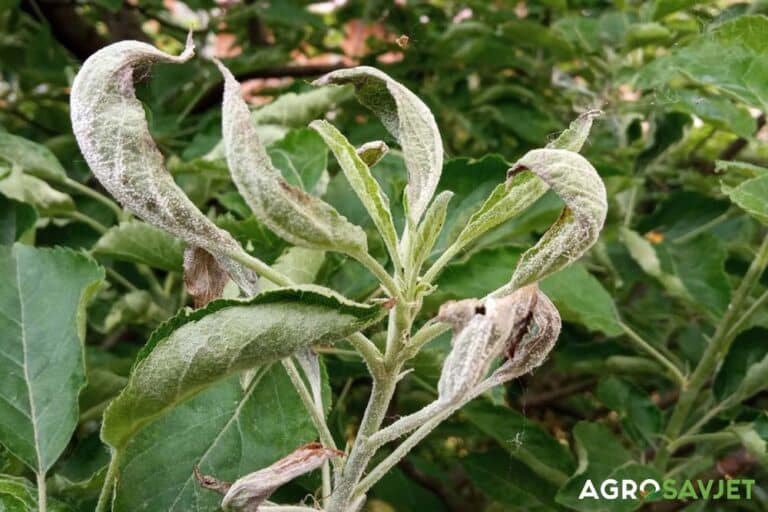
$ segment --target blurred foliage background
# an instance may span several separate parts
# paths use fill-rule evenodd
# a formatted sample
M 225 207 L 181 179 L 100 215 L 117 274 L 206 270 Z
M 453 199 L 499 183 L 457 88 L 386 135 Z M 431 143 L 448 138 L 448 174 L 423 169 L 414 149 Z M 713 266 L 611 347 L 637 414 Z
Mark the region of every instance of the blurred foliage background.
M 201 57 L 182 65 L 158 66 L 137 78 L 152 132 L 175 178 L 195 203 L 255 254 L 273 263 L 288 246 L 254 219 L 230 181 L 220 147 L 221 78 L 210 58 L 220 57 L 244 85 L 259 132 L 287 180 L 321 196 L 372 234 L 371 248 L 383 260 L 387 256 L 370 223 L 318 136 L 304 127 L 310 120 L 327 115 L 355 145 L 374 139 L 393 142 L 375 118 L 344 89 L 315 89 L 308 82 L 330 70 L 362 64 L 379 67 L 409 87 L 434 110 L 448 156 L 440 188 L 456 191 L 436 257 L 520 155 L 551 140 L 582 111 L 603 109 L 584 151 L 609 187 L 609 218 L 600 242 L 583 261 L 549 278 L 542 285 L 566 321 L 557 349 L 545 368 L 473 404 L 439 428 L 373 490 L 367 508 L 373 511 L 467 511 L 598 510 L 593 503 L 577 500 L 584 479 L 624 475 L 660 477 L 652 461 L 680 391 L 665 369 L 638 347 L 651 346 L 685 373 L 694 367 L 722 319 L 765 234 L 768 207 L 768 151 L 764 128 L 768 96 L 768 8 L 767 2 L 672 0 L 327 1 L 276 0 L 162 1 L 0 0 L 0 224 L 4 244 L 18 239 L 40 246 L 66 246 L 91 252 L 108 270 L 108 282 L 88 311 L 88 386 L 81 397 L 81 422 L 70 448 L 52 473 L 52 492 L 75 510 L 91 510 L 107 455 L 97 438 L 100 410 L 123 385 L 133 356 L 157 324 L 188 302 L 180 276 L 183 244 L 137 221 L 127 221 L 105 202 L 76 145 L 69 122 L 68 90 L 81 62 L 106 45 L 124 39 L 138 39 L 177 53 L 190 29 Z M 705 433 L 734 432 L 689 443 L 676 452 L 666 475 L 678 478 L 754 477 L 758 483 L 751 501 L 710 503 L 677 501 L 642 505 L 655 510 L 768 510 L 766 468 L 768 353 L 767 276 L 752 286 L 730 328 L 737 337 L 694 409 Z M 563 205 L 549 194 L 521 216 L 486 235 L 440 276 L 437 290 L 427 299 L 425 320 L 447 299 L 483 295 L 508 280 L 516 257 L 546 230 Z M 362 362 L 342 349 L 324 356 L 332 395 L 331 424 L 341 446 L 353 438 L 370 388 Z M 432 401 L 447 338 L 429 344 L 401 385 L 388 417 L 395 418 Z M 376 291 L 373 279 L 357 264 L 328 254 L 316 280 L 361 301 Z M 405 180 L 402 160 L 394 150 L 374 170 L 398 212 Z M 308 477 L 280 492 L 298 500 L 317 487 Z M 0 471 L 13 476 L 26 473 L 11 454 L 0 451 Z M 642 504 L 616 501 L 599 510 L 633 510 Z M 41 145 L 52 152 L 42 162 L 29 158 Z M 746 375 L 760 384 L 744 391 Z

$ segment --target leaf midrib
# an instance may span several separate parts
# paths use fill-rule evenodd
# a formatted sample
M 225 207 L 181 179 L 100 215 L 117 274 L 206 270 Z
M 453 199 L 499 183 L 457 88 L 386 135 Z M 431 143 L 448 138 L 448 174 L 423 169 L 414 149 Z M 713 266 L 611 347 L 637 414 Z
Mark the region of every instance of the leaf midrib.
M 30 419 L 32 426 L 34 445 L 37 461 L 37 473 L 43 476 L 42 457 L 40 451 L 39 435 L 37 425 L 37 418 L 33 392 L 31 385 L 31 380 L 28 371 L 29 367 L 27 354 L 28 350 L 27 334 L 25 326 L 25 303 L 20 271 L 20 261 L 16 259 L 15 269 L 20 310 L 20 319 L 19 323 L 21 332 L 22 349 L 23 359 L 23 369 L 25 384 L 27 388 L 30 411 Z

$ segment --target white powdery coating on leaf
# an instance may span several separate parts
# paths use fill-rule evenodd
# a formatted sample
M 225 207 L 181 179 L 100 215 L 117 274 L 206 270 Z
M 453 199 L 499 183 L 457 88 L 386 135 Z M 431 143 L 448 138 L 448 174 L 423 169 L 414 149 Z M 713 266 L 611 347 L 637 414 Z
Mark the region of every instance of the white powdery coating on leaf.
M 525 169 L 532 171 L 553 189 L 564 201 L 566 205 L 560 217 L 541 238 L 537 244 L 522 255 L 509 284 L 495 292 L 494 296 L 507 295 L 519 287 L 538 281 L 564 267 L 582 256 L 597 240 L 604 224 L 607 212 L 607 202 L 605 186 L 594 168 L 584 157 L 572 151 L 556 149 L 537 149 L 529 152 L 515 164 L 512 170 Z
M 176 184 L 164 166 L 163 157 L 157 148 L 149 132 L 142 105 L 135 96 L 133 77 L 135 68 L 158 62 L 183 63 L 193 55 L 193 47 L 190 40 L 183 54 L 177 57 L 166 54 L 147 44 L 135 41 L 124 41 L 109 46 L 92 55 L 84 64 L 74 81 L 71 96 L 71 114 L 73 130 L 81 150 L 94 174 L 104 187 L 130 211 L 148 222 L 164 229 L 193 245 L 202 247 L 216 254 L 231 254 L 241 252 L 240 246 L 227 232 L 220 229 L 201 213 Z
M 443 162 L 443 146 L 439 131 L 432 112 L 415 94 L 383 72 L 375 68 L 364 66 L 334 71 L 315 81 L 314 85 L 339 84 L 350 84 L 354 85 L 358 99 L 378 116 L 385 127 L 400 143 L 408 172 L 408 184 L 406 188 L 409 214 L 413 223 L 418 222 L 434 194 L 441 175 Z
M 232 177 L 240 193 L 253 211 L 255 216 L 280 236 L 294 245 L 315 249 L 344 252 L 353 256 L 367 252 L 367 238 L 361 227 L 352 224 L 327 203 L 285 182 L 280 173 L 273 165 L 256 132 L 249 110 L 240 93 L 240 85 L 226 67 L 219 63 L 219 68 L 225 79 L 222 127 L 227 159 Z

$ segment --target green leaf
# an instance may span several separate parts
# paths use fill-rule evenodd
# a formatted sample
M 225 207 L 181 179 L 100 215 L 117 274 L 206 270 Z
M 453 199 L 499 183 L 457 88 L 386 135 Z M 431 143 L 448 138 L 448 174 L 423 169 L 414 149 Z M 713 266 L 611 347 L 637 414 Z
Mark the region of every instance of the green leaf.
M 5 512 L 30 512 L 35 510 L 39 510 L 37 491 L 30 481 L 24 478 L 10 475 L 0 474 L 0 511 Z M 60 502 L 49 499 L 47 505 L 47 511 L 54 512 L 70 512 L 69 508 Z
M 325 144 L 315 131 L 306 128 L 289 132 L 284 138 L 269 146 L 267 152 L 274 166 L 280 170 L 286 182 L 309 193 L 317 195 L 316 188 L 327 168 L 327 150 Z
M 347 141 L 346 137 L 327 121 L 318 120 L 311 123 L 310 127 L 317 131 L 334 154 L 346 178 L 358 197 L 365 207 L 388 248 L 390 254 L 397 254 L 398 246 L 398 240 L 389 205 L 389 200 L 384 193 L 368 167 L 358 154 L 356 149 Z
M 580 152 L 590 133 L 594 119 L 604 114 L 599 110 L 589 110 L 579 115 L 554 141 L 547 144 L 547 148 L 568 150 L 575 152 Z
M 284 371 L 278 364 L 260 370 L 245 391 L 241 386 L 239 377 L 235 376 L 220 382 L 180 405 L 143 429 L 127 445 L 120 456 L 119 475 L 114 505 L 115 512 L 156 511 L 179 512 L 217 510 L 222 496 L 202 488 L 193 476 L 193 467 L 198 466 L 202 472 L 230 481 L 268 465 L 315 438 L 316 434 L 304 407 Z
M 82 344 L 85 328 L 85 306 L 104 278 L 104 272 L 93 260 L 68 250 L 56 249 L 39 249 L 18 244 L 0 247 L 0 281 L 4 283 L 0 292 L 0 330 L 3 334 L 0 363 L 0 441 L 15 455 L 41 476 L 48 471 L 68 444 L 78 420 L 77 398 L 85 383 Z
M 708 94 L 702 91 L 685 89 L 671 90 L 663 96 L 671 102 L 665 106 L 670 110 L 675 110 L 698 116 L 718 128 L 732 132 L 744 138 L 750 138 L 754 135 L 756 128 L 756 122 L 747 108 L 725 97 Z
M 97 241 L 92 250 L 94 254 L 108 257 L 123 261 L 145 264 L 151 267 L 171 271 L 181 271 L 183 266 L 184 242 L 160 229 L 140 221 L 127 221 L 111 228 Z
M 276 125 L 297 128 L 304 128 L 309 122 L 322 116 L 328 111 L 351 98 L 353 94 L 351 88 L 345 87 L 322 87 L 297 94 L 291 93 L 283 94 L 273 101 L 255 110 L 250 114 L 253 125 Z
M 273 269 L 280 272 L 289 278 L 293 283 L 302 284 L 314 283 L 325 259 L 325 252 L 299 247 L 290 247 L 282 254 L 277 259 L 272 266 Z M 278 287 L 265 279 L 261 279 L 261 290 L 267 290 Z
M 345 337 L 380 319 L 380 308 L 354 303 L 335 294 L 311 287 L 296 287 L 264 292 L 246 301 L 219 300 L 193 312 L 182 312 L 155 331 L 138 357 L 125 390 L 110 405 L 104 416 L 102 438 L 110 445 L 120 450 L 139 429 L 173 407 L 218 381 L 237 372 L 276 361 L 313 344 L 331 342 Z
M 283 181 L 280 172 L 276 170 L 260 141 L 249 118 L 248 108 L 240 94 L 240 85 L 223 65 L 218 65 L 225 78 L 225 88 L 223 112 L 223 130 L 228 162 L 233 179 L 243 197 L 259 220 L 263 222 L 273 231 L 292 244 L 313 249 L 344 252 L 351 255 L 358 255 L 367 252 L 367 240 L 363 230 L 349 222 L 330 205 Z
M 652 447 L 656 444 L 662 424 L 662 419 L 660 410 L 652 401 L 647 393 L 639 387 L 628 380 L 613 376 L 601 379 L 596 390 L 596 397 L 607 406 L 618 413 L 622 427 L 633 440 L 645 447 Z
M 545 506 L 545 511 L 557 506 L 552 499 L 558 488 L 537 476 L 526 466 L 503 452 L 490 451 L 485 453 L 471 453 L 466 457 L 461 458 L 461 465 L 468 474 L 473 483 L 488 496 L 497 502 L 515 508 L 511 510 L 534 510 L 538 507 Z
M 746 15 L 727 21 L 702 34 L 685 46 L 651 63 L 640 73 L 639 86 L 643 88 L 651 88 L 665 85 L 677 72 L 705 86 L 715 87 L 747 104 L 762 110 L 768 110 L 768 83 L 760 70 L 765 69 L 768 44 L 763 36 L 768 29 L 768 18 L 761 15 Z
M 597 173 L 590 163 L 576 152 L 560 149 L 541 149 L 530 151 L 513 166 L 512 172 L 519 170 L 530 170 L 545 182 L 562 198 L 566 205 L 563 209 L 560 217 L 540 239 L 536 245 L 524 253 L 519 260 L 509 283 L 495 294 L 507 294 L 522 286 L 538 281 L 577 260 L 597 241 L 607 215 L 607 202 L 605 186 Z
M 597 279 L 580 264 L 574 264 L 544 279 L 540 284 L 542 290 L 555 304 L 564 320 L 581 324 L 591 330 L 604 332 L 607 336 L 617 336 L 623 333 L 615 303 L 611 296 Z
M 385 127 L 398 141 L 403 152 L 408 173 L 408 183 L 406 190 L 408 214 L 413 225 L 417 225 L 433 196 L 440 178 L 443 164 L 443 144 L 433 115 L 427 106 L 415 95 L 405 87 L 380 70 L 365 66 L 359 66 L 351 69 L 343 69 L 329 73 L 314 82 L 315 85 L 335 84 L 339 85 L 350 84 L 354 86 L 358 100 L 377 115 Z
M 423 263 L 428 258 L 436 243 L 440 235 L 446 219 L 449 203 L 454 194 L 450 191 L 443 191 L 437 195 L 426 212 L 424 218 L 417 231 L 413 245 L 412 268 L 419 269 Z
M 0 245 L 10 245 L 24 236 L 25 234 L 33 229 L 37 218 L 37 213 L 33 207 L 26 203 L 17 201 L 0 194 Z
M 611 479 L 619 480 L 630 479 L 638 483 L 648 478 L 660 481 L 662 477 L 654 469 L 634 462 L 631 455 L 614 436 L 606 426 L 596 423 L 580 422 L 573 428 L 573 433 L 579 464 L 575 473 L 557 493 L 556 502 L 575 510 L 589 512 L 620 512 L 636 510 L 642 505 L 642 499 L 598 499 L 587 497 L 580 499 L 579 497 L 586 481 L 590 480 L 599 490 L 599 485 L 606 480 Z
M 754 328 L 740 334 L 729 351 L 719 370 L 715 380 L 714 388 L 715 396 L 729 406 L 744 402 L 756 394 L 768 388 L 768 350 L 765 345 L 767 330 L 762 328 Z
M 66 172 L 56 157 L 47 147 L 24 138 L 5 132 L 0 132 L 0 158 L 10 163 L 12 167 L 18 167 L 27 174 L 54 182 L 63 182 L 67 177 Z
M 533 469 L 536 474 L 550 482 L 560 486 L 574 469 L 573 459 L 568 449 L 552 437 L 541 427 L 515 410 L 502 406 L 495 406 L 485 401 L 475 400 L 462 410 L 470 422 L 486 434 L 494 438 L 514 458 Z
M 135 41 L 124 41 L 107 46 L 87 59 L 78 73 L 72 85 L 70 106 L 73 130 L 81 151 L 94 174 L 108 191 L 133 213 L 144 220 L 171 233 L 191 245 L 203 248 L 215 255 L 242 256 L 243 250 L 230 234 L 219 228 L 198 209 L 179 187 L 164 166 L 164 159 L 151 136 L 142 104 L 135 96 L 133 79 L 136 66 L 157 63 L 183 63 L 193 56 L 193 47 L 190 38 L 184 52 L 178 57 L 171 56 L 149 45 Z
M 723 186 L 723 192 L 737 205 L 749 214 L 764 224 L 768 224 L 768 175 L 762 175 L 748 180 L 733 188 Z
M 9 175 L 0 179 L 0 193 L 15 200 L 31 204 L 43 216 L 55 216 L 72 212 L 75 208 L 74 202 L 70 196 L 55 189 L 41 179 L 24 173 L 19 167 L 14 167 Z

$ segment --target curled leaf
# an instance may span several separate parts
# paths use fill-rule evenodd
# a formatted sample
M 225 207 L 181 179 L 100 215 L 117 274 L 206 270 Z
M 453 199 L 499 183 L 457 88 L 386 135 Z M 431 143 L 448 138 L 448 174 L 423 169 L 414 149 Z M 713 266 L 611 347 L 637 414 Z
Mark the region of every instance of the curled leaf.
M 490 297 L 484 300 L 472 299 L 446 303 L 441 308 L 437 319 L 451 325 L 454 332 L 451 351 L 445 361 L 438 385 L 439 397 L 441 401 L 454 403 L 468 396 L 487 374 L 492 363 L 499 356 L 507 356 L 507 361 L 493 374 L 494 382 L 499 383 L 524 374 L 541 364 L 554 346 L 560 331 L 560 319 L 556 309 L 535 284 L 515 290 L 511 295 L 499 298 Z
M 548 183 L 539 179 L 533 172 L 521 170 L 505 182 L 497 186 L 479 209 L 472 216 L 467 224 L 457 237 L 455 244 L 460 250 L 485 233 L 514 217 L 530 206 L 544 194 L 549 188 Z M 590 132 L 594 119 L 603 114 L 601 110 L 590 110 L 583 113 L 564 131 L 555 140 L 548 144 L 546 148 L 567 150 L 575 152 L 580 151 Z
M 510 172 L 512 176 L 519 172 L 529 170 L 550 186 L 564 200 L 565 205 L 558 219 L 541 238 L 536 245 L 522 254 L 509 284 L 494 292 L 494 296 L 504 296 L 524 285 L 536 282 L 564 267 L 579 258 L 597 241 L 607 215 L 607 203 L 605 186 L 596 171 L 588 161 L 577 153 L 560 149 L 537 149 L 529 152 L 514 165 Z
M 71 115 L 74 133 L 81 150 L 93 173 L 106 189 L 131 212 L 148 222 L 164 229 L 195 246 L 202 247 L 215 254 L 236 254 L 242 252 L 241 246 L 226 232 L 220 229 L 199 211 L 176 184 L 164 166 L 163 156 L 157 148 L 150 134 L 141 102 L 135 96 L 133 79 L 135 70 L 154 63 L 183 63 L 193 56 L 193 46 L 190 39 L 183 53 L 178 56 L 169 55 L 147 44 L 135 41 L 124 41 L 107 46 L 88 58 L 74 80 L 71 93 Z
M 240 512 L 258 512 L 259 508 L 275 490 L 299 476 L 319 468 L 325 462 L 332 457 L 343 455 L 339 451 L 323 447 L 320 443 L 310 443 L 300 447 L 293 452 L 270 466 L 240 478 L 228 487 L 222 502 L 222 509 Z M 224 489 L 228 484 L 217 481 L 211 477 L 201 475 L 203 480 L 199 479 L 204 487 L 219 491 Z
M 219 63 L 219 68 L 225 79 L 222 127 L 227 159 L 232 177 L 239 191 L 257 218 L 281 237 L 294 245 L 315 249 L 343 252 L 352 255 L 359 255 L 367 252 L 367 242 L 365 233 L 360 227 L 352 224 L 328 204 L 285 182 L 279 171 L 275 169 L 252 124 L 248 107 L 240 95 L 240 86 L 232 74 L 223 64 Z
M 314 85 L 339 84 L 352 84 L 361 103 L 369 108 L 378 116 L 385 127 L 398 141 L 402 148 L 408 174 L 408 184 L 406 188 L 408 214 L 413 225 L 418 222 L 430 201 L 438 184 L 442 170 L 443 158 L 443 147 L 439 131 L 433 115 L 429 109 L 416 95 L 382 71 L 371 67 L 360 66 L 353 68 L 334 71 L 315 81 Z
M 219 300 L 193 312 L 183 311 L 156 330 L 138 356 L 126 387 L 105 411 L 102 432 L 103 441 L 120 450 L 139 429 L 171 408 L 230 375 L 258 366 L 272 363 L 314 344 L 331 342 L 341 339 L 379 320 L 381 311 L 379 307 L 354 303 L 332 292 L 309 286 L 273 290 L 261 293 L 246 301 Z
M 575 152 L 579 152 L 582 148 L 591 130 L 594 119 L 603 115 L 603 111 L 596 109 L 591 109 L 581 114 L 554 140 L 547 145 L 547 148 L 556 149 L 563 149 Z
M 356 151 L 358 155 L 368 167 L 372 167 L 384 157 L 389 150 L 388 145 L 384 142 L 379 140 L 377 141 L 370 141 L 358 147 Z
M 183 276 L 187 291 L 194 301 L 195 308 L 203 307 L 213 300 L 221 297 L 223 291 L 229 277 L 224 267 L 219 263 L 214 255 L 204 249 L 197 247 L 188 247 L 184 253 L 184 269 Z

